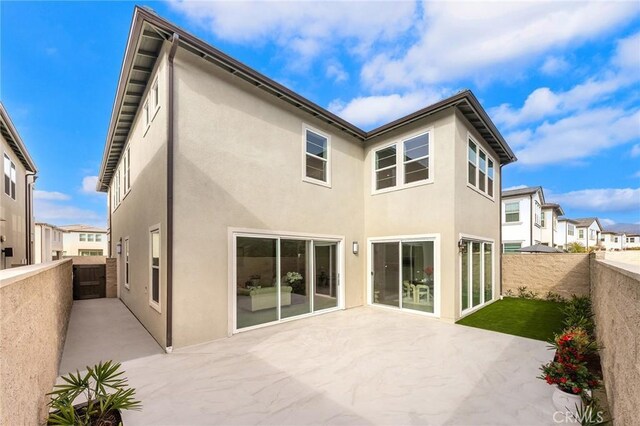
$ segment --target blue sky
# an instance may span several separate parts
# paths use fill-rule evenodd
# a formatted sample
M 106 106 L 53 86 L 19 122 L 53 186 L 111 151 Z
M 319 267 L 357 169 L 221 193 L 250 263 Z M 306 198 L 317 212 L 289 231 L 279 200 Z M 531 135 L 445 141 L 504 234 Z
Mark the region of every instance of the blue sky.
M 474 91 L 521 161 L 504 169 L 503 187 L 543 185 L 548 201 L 560 202 L 569 217 L 598 216 L 606 223 L 640 223 L 640 3 L 631 1 L 607 2 L 471 2 L 268 2 L 249 3 L 172 1 L 146 3 L 160 14 L 252 67 L 367 130 L 414 111 L 467 87 Z M 106 224 L 106 197 L 94 191 L 134 3 L 123 2 L 1 2 L 0 7 L 0 97 L 40 169 L 36 197 L 36 218 L 56 224 L 81 223 Z

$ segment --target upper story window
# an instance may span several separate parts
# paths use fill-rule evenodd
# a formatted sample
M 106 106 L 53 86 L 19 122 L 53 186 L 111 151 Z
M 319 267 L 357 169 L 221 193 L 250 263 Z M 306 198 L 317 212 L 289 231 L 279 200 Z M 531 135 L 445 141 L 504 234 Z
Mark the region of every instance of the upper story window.
M 554 217 L 552 223 L 552 227 L 553 231 L 556 231 L 557 229 L 557 219 L 558 218 Z
M 87 234 L 87 241 L 92 242 L 96 241 L 95 240 L 95 235 L 93 234 Z
M 148 100 L 144 103 L 143 110 L 143 115 L 145 122 L 145 126 L 148 127 L 149 127 L 150 123 L 150 117 L 149 102 Z
M 159 92 L 158 79 L 156 78 L 152 87 L 151 93 L 152 99 L 152 106 L 154 111 L 159 108 Z
M 543 228 L 546 227 L 545 222 L 546 214 L 547 213 L 543 212 L 541 214 L 541 225 Z
M 575 226 L 571 224 L 567 224 L 568 229 L 567 230 L 568 235 L 569 235 L 573 236 L 575 231 Z
M 591 229 L 589 231 L 589 239 L 591 240 L 595 240 L 596 238 L 596 231 Z
M 431 132 L 429 131 L 405 139 L 400 142 L 380 148 L 374 152 L 373 179 L 373 192 L 383 192 L 387 190 L 404 188 L 432 182 L 432 177 Z
M 535 201 L 534 219 L 535 221 L 534 223 L 539 226 L 541 225 L 541 206 L 539 202 L 537 201 Z
M 578 233 L 578 237 L 581 239 L 585 238 L 584 237 L 584 231 L 583 229 L 579 229 Z
M 468 143 L 468 184 L 479 191 L 493 198 L 494 191 L 495 169 L 495 161 L 469 136 Z
M 520 221 L 520 217 L 519 202 L 515 202 L 511 203 L 506 203 L 505 206 L 505 222 L 509 223 L 514 222 L 518 222 Z
M 331 186 L 330 137 L 315 130 L 313 130 L 305 126 L 304 129 L 304 152 L 305 152 L 303 180 L 308 182 L 317 183 L 326 186 Z
M 130 175 L 130 148 L 128 147 L 124 153 L 123 164 L 124 172 L 123 170 L 124 186 L 124 192 L 126 195 L 129 191 L 131 186 Z
M 4 158 L 4 190 L 5 194 L 15 200 L 16 198 L 16 166 L 5 153 Z
M 101 242 L 102 240 L 102 235 L 100 234 L 95 234 L 95 241 L 97 242 Z
M 614 237 L 614 242 L 616 243 L 620 242 L 619 241 L 618 237 Z
M 87 241 L 87 234 L 81 234 L 83 233 L 79 234 L 79 241 L 83 241 L 81 242 Z

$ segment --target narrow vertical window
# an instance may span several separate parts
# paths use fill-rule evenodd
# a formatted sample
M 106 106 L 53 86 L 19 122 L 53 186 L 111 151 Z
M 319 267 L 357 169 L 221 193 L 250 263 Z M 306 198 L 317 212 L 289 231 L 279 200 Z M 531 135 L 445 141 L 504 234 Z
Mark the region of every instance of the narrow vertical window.
M 152 88 L 153 100 L 153 105 L 154 109 L 157 109 L 159 106 L 159 95 L 158 80 L 157 77 Z
M 477 172 L 477 146 L 473 142 L 469 141 L 468 144 L 468 181 L 472 186 L 476 186 L 476 182 L 477 178 L 476 174 Z
M 375 188 L 378 190 L 394 187 L 396 186 L 396 170 L 397 166 L 396 151 L 396 145 L 393 145 L 376 151 L 375 156 Z
M 488 165 L 487 194 L 492 197 L 493 197 L 494 191 L 494 165 L 493 160 L 489 159 L 488 161 Z
M 426 133 L 407 140 L 403 142 L 404 154 L 403 165 L 404 163 L 404 182 L 405 184 L 429 179 L 429 133 Z
M 127 237 L 124 241 L 124 248 L 123 252 L 124 260 L 124 284 L 126 288 L 130 288 L 129 269 L 129 240 Z
M 4 158 L 4 188 L 5 194 L 15 200 L 16 198 L 16 166 L 5 153 Z
M 150 263 L 151 271 L 150 290 L 149 294 L 150 298 L 150 304 L 159 310 L 160 308 L 160 230 L 156 228 L 150 231 Z
M 305 128 L 305 178 L 321 182 L 330 183 L 329 152 L 329 138 Z
M 149 104 L 147 100 L 144 105 L 143 110 L 145 122 L 145 126 L 149 126 L 150 124 L 150 119 Z
M 478 187 L 481 191 L 485 192 L 486 188 L 486 174 L 487 160 L 486 155 L 483 151 L 479 151 L 479 157 L 478 180 Z

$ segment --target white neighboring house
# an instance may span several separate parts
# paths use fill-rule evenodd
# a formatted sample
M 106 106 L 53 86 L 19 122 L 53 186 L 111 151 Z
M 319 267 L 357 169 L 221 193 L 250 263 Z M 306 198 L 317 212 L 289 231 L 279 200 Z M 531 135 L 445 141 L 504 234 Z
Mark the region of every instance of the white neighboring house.
M 578 233 L 576 228 L 577 222 L 576 220 L 560 217 L 562 218 L 558 218 L 558 222 L 557 243 L 560 248 L 566 249 L 568 245 L 577 241 L 577 237 Z
M 545 203 L 542 187 L 536 186 L 502 191 L 502 236 L 503 252 L 514 252 L 520 248 L 542 243 L 542 207 Z
M 602 231 L 600 234 L 600 244 L 607 250 L 613 251 L 614 250 L 624 250 L 626 245 L 626 236 L 624 233 L 620 233 L 609 231 Z
M 640 234 L 626 234 L 625 241 L 625 249 L 635 249 L 640 248 Z
M 565 213 L 559 204 L 550 203 L 542 204 L 541 225 L 541 243 L 550 246 L 550 247 L 563 248 L 563 244 L 559 235 L 558 218 Z
M 63 237 L 64 231 L 56 226 L 45 223 L 35 223 L 34 246 L 34 263 L 43 263 L 61 259 L 63 254 Z
M 598 246 L 600 241 L 600 233 L 602 232 L 603 228 L 597 217 L 590 217 L 586 218 L 575 219 L 578 236 L 576 241 L 582 245 L 587 249 L 591 247 Z
M 59 227 L 64 230 L 63 241 L 63 256 L 108 256 L 108 245 L 107 230 L 103 228 L 93 227 L 93 226 L 77 224 Z

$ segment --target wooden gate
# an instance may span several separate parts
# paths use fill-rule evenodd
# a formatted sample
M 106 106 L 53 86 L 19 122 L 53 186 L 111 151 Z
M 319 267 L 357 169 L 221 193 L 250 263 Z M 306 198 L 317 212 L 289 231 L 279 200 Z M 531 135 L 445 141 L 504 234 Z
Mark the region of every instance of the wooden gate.
M 73 265 L 73 300 L 80 300 L 106 297 L 106 270 L 105 265 L 101 264 L 96 265 Z

